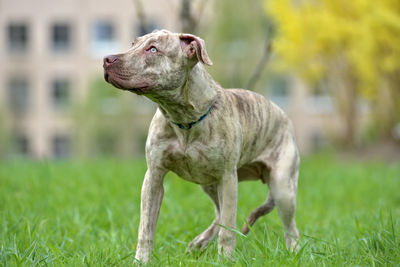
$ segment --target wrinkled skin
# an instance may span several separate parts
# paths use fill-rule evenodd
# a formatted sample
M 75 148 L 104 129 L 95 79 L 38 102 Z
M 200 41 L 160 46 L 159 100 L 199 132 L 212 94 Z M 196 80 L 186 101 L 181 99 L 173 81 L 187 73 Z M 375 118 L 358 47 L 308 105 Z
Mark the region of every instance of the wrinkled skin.
M 284 226 L 286 245 L 291 250 L 296 249 L 299 234 L 294 220 L 296 201 L 299 158 L 291 123 L 282 110 L 259 94 L 239 89 L 224 89 L 212 79 L 202 65 L 213 65 L 207 54 L 204 41 L 195 35 L 172 33 L 164 30 L 155 32 L 136 39 L 131 49 L 124 53 L 104 58 L 104 74 L 106 81 L 121 89 L 130 91 L 147 97 L 158 104 L 158 109 L 151 123 L 146 144 L 146 158 L 148 167 L 142 187 L 141 200 L 141 214 L 136 259 L 145 263 L 149 260 L 153 246 L 154 234 L 163 194 L 163 180 L 166 173 L 171 170 L 184 179 L 199 184 L 214 204 L 216 217 L 208 228 L 189 244 L 190 248 L 203 248 L 218 235 L 218 248 L 225 256 L 232 257 L 235 247 L 235 233 L 227 228 L 236 228 L 237 196 L 237 185 L 239 181 L 260 180 L 269 186 L 270 192 L 267 200 L 250 214 L 241 230 L 246 234 L 258 218 L 268 213 L 276 206 Z M 191 129 L 182 129 L 172 122 L 186 124 L 198 121 Z M 204 116 L 203 120 L 197 121 Z
M 177 34 L 172 35 L 161 32 L 156 32 L 149 35 L 137 38 L 132 44 L 132 47 L 125 53 L 116 55 L 117 61 L 110 66 L 105 68 L 105 79 L 116 87 L 122 89 L 131 91 L 138 94 L 145 94 L 149 97 L 168 98 L 175 93 L 175 89 L 182 87 L 186 80 L 188 71 L 188 65 L 192 65 L 194 61 L 184 56 L 181 47 L 181 42 Z M 156 52 L 151 51 L 152 47 L 157 48 Z

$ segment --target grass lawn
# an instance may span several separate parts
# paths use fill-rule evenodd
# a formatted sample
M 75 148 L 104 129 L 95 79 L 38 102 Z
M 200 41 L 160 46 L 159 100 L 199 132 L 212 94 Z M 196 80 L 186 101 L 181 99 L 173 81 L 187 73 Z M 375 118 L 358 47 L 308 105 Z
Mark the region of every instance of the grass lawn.
M 297 254 L 291 254 L 284 248 L 283 229 L 276 210 L 259 220 L 247 237 L 237 235 L 237 248 L 234 262 L 218 258 L 215 241 L 202 253 L 187 253 L 186 248 L 188 242 L 207 227 L 213 219 L 214 211 L 210 200 L 197 186 L 184 181 L 169 173 L 165 181 L 165 193 L 155 238 L 155 249 L 151 265 L 156 266 L 339 266 L 400 266 L 400 163 L 390 164 L 375 162 L 345 162 L 326 155 L 303 158 L 299 181 L 298 204 L 296 219 L 301 236 L 301 251 Z M 23 266 L 34 265 L 65 266 L 131 266 L 133 261 L 139 221 L 140 189 L 146 166 L 142 161 L 97 160 L 84 162 L 0 162 L 0 266 Z M 259 182 L 249 182 L 239 184 L 238 228 L 240 229 L 246 216 L 264 201 L 267 195 L 267 187 Z

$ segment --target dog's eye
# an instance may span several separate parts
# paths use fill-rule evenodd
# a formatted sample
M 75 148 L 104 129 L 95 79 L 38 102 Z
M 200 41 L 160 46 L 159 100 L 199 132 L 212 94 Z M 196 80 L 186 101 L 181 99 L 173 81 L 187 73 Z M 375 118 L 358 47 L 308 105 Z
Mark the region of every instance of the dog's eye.
M 152 53 L 156 53 L 158 51 L 157 48 L 156 48 L 153 46 L 149 48 L 149 51 Z

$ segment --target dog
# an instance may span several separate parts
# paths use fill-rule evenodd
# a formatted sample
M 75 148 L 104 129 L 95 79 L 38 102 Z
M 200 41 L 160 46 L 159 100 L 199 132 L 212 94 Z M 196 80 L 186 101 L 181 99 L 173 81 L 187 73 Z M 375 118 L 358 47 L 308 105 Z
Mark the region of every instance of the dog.
M 188 244 L 190 248 L 205 248 L 211 240 L 218 236 L 218 252 L 224 256 L 232 257 L 235 249 L 235 232 L 230 229 L 236 229 L 238 182 L 249 180 L 259 180 L 269 186 L 269 193 L 265 202 L 251 213 L 244 224 L 242 231 L 245 235 L 258 218 L 270 212 L 276 205 L 285 230 L 285 242 L 288 249 L 292 250 L 297 249 L 299 235 L 294 218 L 295 214 L 298 177 L 300 159 L 294 136 L 292 123 L 280 108 L 259 94 L 243 89 L 224 89 L 209 75 L 204 66 L 213 64 L 208 55 L 204 40 L 192 34 L 174 33 L 164 30 L 156 31 L 135 39 L 130 49 L 124 53 L 103 57 L 104 78 L 107 82 L 120 89 L 144 96 L 158 104 L 158 108 L 151 122 L 145 148 L 148 168 L 143 183 L 141 193 L 140 221 L 136 254 L 135 258 L 143 263 L 149 261 L 153 247 L 154 234 L 164 191 L 163 180 L 166 173 L 172 171 L 185 180 L 198 184 L 211 199 L 215 207 L 215 218 L 209 227 Z

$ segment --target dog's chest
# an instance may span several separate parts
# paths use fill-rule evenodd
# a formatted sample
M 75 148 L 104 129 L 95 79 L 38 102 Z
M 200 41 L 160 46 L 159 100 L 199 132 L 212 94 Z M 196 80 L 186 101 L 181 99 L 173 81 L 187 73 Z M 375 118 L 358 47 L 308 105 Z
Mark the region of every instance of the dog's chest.
M 173 142 L 169 144 L 164 152 L 163 162 L 166 167 L 184 179 L 195 183 L 205 185 L 215 183 L 221 176 L 222 170 L 223 172 L 224 160 L 223 151 L 215 146 L 205 145 L 201 143 L 194 143 L 190 145 L 184 146 L 177 142 Z

